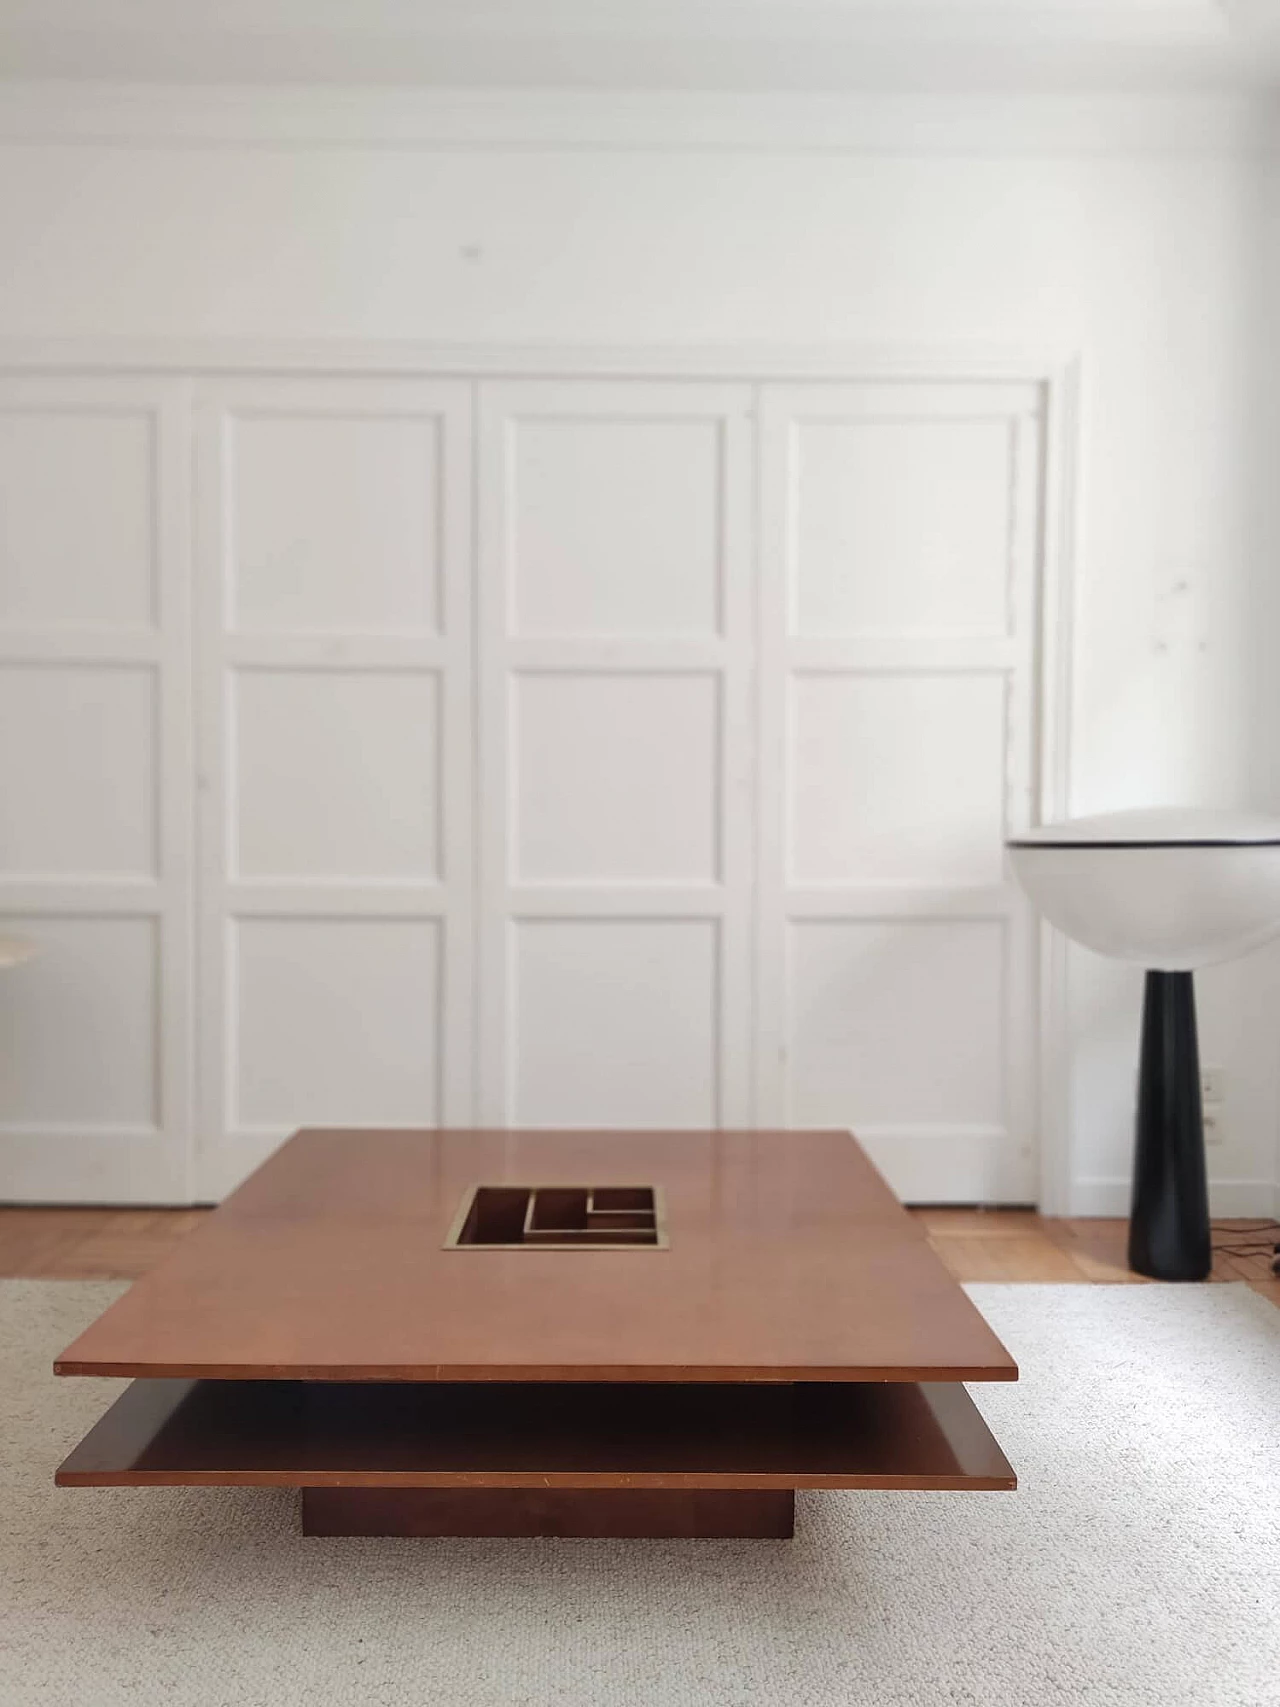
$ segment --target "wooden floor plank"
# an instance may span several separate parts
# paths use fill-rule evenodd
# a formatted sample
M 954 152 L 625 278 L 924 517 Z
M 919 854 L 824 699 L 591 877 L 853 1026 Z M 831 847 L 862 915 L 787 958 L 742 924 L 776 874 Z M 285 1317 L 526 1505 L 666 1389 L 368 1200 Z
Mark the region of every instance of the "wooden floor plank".
M 87 1279 L 138 1278 L 147 1272 L 204 1219 L 205 1211 L 129 1210 L 113 1212 L 101 1225 L 88 1232 L 72 1247 L 60 1255 L 60 1271 L 63 1278 Z
M 1005 1237 L 1042 1233 L 1046 1224 L 1036 1211 L 1028 1210 L 985 1208 L 957 1208 L 944 1206 L 919 1208 L 912 1211 L 914 1218 L 923 1225 L 931 1238 L 973 1237 Z
M 1128 1226 L 1125 1220 L 1077 1219 L 1047 1219 L 1044 1223 L 1046 1234 L 1072 1261 L 1082 1278 L 1091 1282 L 1109 1284 L 1150 1284 L 1146 1277 L 1135 1274 L 1128 1268 L 1126 1255 Z
M 1000 1282 L 1013 1280 L 1040 1283 L 1080 1283 L 1086 1278 L 1067 1254 L 1041 1231 L 999 1237 L 981 1235 L 970 1237 L 938 1237 L 931 1242 L 955 1278 L 969 1282 Z
M 85 1241 L 98 1238 L 117 1212 L 97 1209 L 63 1208 L 0 1208 L 0 1275 L 36 1278 L 61 1278 L 72 1253 Z

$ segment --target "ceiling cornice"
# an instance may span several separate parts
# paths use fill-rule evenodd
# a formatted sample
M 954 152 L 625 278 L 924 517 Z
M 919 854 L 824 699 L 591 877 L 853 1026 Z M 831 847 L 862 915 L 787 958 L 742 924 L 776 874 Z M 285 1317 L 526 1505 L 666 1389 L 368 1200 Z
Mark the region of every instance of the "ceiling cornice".
M 725 152 L 1057 154 L 1273 152 L 1280 133 L 1280 100 L 1267 93 L 1147 95 L 756 95 L 666 92 L 337 90 L 91 85 L 0 85 L 0 143 L 153 146 L 436 150 L 565 149 Z
M 0 67 L 9 79 L 332 85 L 841 90 L 1220 85 L 1280 77 L 1280 19 L 1271 0 L 0 0 Z

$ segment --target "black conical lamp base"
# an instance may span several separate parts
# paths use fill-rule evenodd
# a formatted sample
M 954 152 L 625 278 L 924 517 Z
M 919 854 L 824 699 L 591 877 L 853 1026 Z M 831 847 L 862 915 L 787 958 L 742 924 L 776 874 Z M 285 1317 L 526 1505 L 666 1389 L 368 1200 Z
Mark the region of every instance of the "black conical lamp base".
M 1132 1204 L 1128 1251 L 1129 1267 L 1139 1274 L 1166 1281 L 1202 1281 L 1209 1275 L 1212 1260 L 1193 973 L 1147 971 L 1145 987 Z

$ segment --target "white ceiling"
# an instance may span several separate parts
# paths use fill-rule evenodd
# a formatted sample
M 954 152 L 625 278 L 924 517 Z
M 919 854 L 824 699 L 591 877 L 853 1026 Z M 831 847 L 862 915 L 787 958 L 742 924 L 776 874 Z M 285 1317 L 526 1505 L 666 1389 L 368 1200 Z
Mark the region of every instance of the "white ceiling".
M 128 81 L 801 89 L 1036 85 L 1231 84 L 1280 79 L 1280 0 L 0 0 L 0 76 L 12 79 L 100 79 Z

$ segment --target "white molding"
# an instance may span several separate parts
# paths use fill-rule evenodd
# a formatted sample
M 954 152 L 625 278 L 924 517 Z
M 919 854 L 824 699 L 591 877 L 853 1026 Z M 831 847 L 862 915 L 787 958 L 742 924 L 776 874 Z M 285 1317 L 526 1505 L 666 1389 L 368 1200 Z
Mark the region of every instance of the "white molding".
M 0 143 L 159 148 L 355 149 L 462 152 L 515 149 L 727 153 L 743 152 L 1064 154 L 1248 152 L 1275 147 L 1277 117 L 1266 91 L 1085 92 L 849 93 L 756 93 L 559 89 L 422 90 L 15 82 L 0 89 Z
M 29 1204 L 185 1205 L 193 1200 L 185 1147 L 173 1137 L 144 1129 L 102 1128 L 68 1122 L 57 1128 L 31 1123 L 0 1133 L 4 1152 L 4 1199 Z
M 28 377 L 84 374 L 120 377 L 165 374 L 224 377 L 302 374 L 309 377 L 494 378 L 696 379 L 729 381 L 806 380 L 854 381 L 883 380 L 1026 381 L 1043 384 L 1061 378 L 1078 359 L 1074 348 L 953 341 L 945 344 L 755 343 L 580 345 L 566 343 L 500 344 L 431 343 L 411 340 L 275 340 L 219 338 L 172 339 L 0 337 L 0 373 Z
M 1050 822 L 1070 814 L 1075 607 L 1084 502 L 1082 482 L 1087 370 L 1084 356 L 1077 354 L 1059 366 L 1047 383 L 1040 634 L 1039 822 Z M 1039 1208 L 1048 1215 L 1065 1213 L 1072 1193 L 1073 1101 L 1072 1097 L 1068 943 L 1059 933 L 1043 922 L 1040 928 L 1039 1044 Z
M 60 668 L 73 665 L 154 671 L 162 665 L 165 653 L 163 637 L 156 627 L 128 627 L 103 624 L 95 627 L 77 625 L 61 629 L 0 627 L 0 663 L 33 668 Z
M 882 1173 L 893 1175 L 896 1192 L 905 1202 L 918 1204 L 950 1202 L 1009 1205 L 1018 1201 L 1018 1186 L 1011 1176 L 1008 1132 L 1004 1127 L 966 1124 L 891 1125 L 871 1123 L 858 1125 L 855 1135 Z

